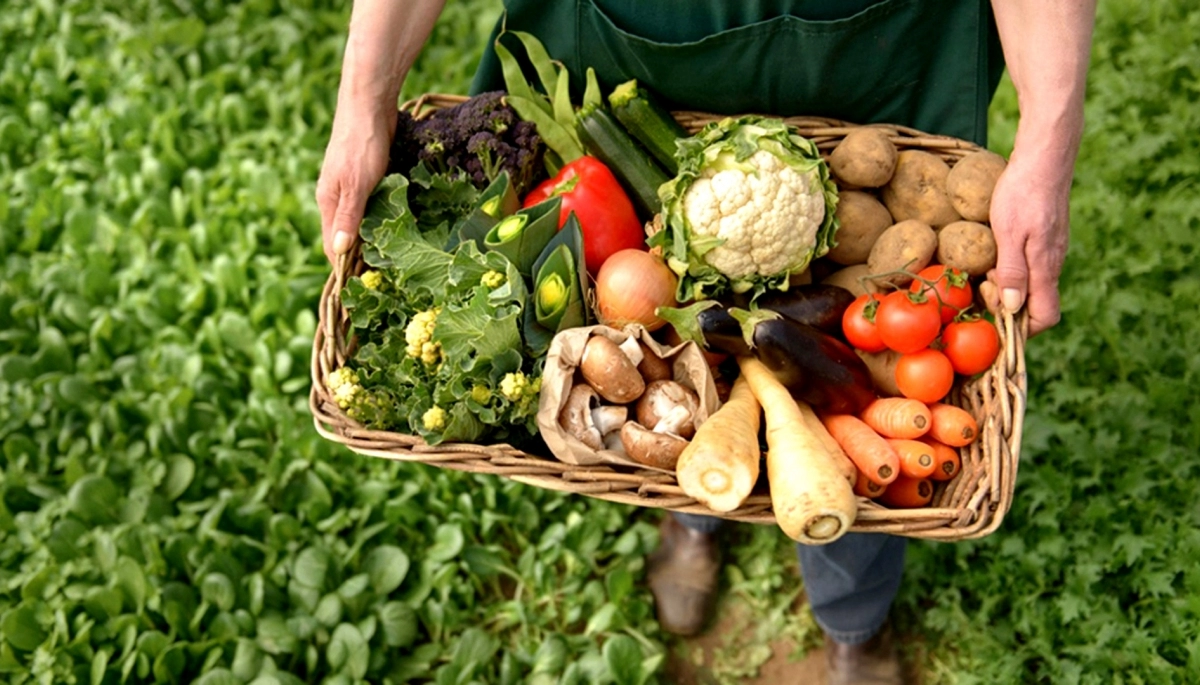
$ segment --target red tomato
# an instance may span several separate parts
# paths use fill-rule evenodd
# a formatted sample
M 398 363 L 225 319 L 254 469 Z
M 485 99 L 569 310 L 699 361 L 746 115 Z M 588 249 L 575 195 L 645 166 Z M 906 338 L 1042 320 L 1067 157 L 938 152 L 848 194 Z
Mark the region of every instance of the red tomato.
M 916 352 L 902 355 L 896 364 L 896 380 L 897 386 L 905 397 L 916 399 L 929 404 L 941 401 L 950 392 L 954 379 L 954 370 L 947 356 L 935 349 L 927 348 Z
M 940 314 L 943 325 L 950 322 L 958 313 L 971 305 L 973 293 L 966 274 L 954 268 L 941 265 L 932 265 L 920 271 L 917 278 L 912 283 L 910 289 L 913 293 L 923 292 L 929 299 L 940 302 Z M 932 287 L 925 282 L 933 283 Z
M 610 255 L 624 249 L 646 249 L 644 229 L 628 196 L 610 169 L 596 158 L 584 156 L 564 166 L 556 176 L 541 183 L 526 196 L 522 205 L 527 208 L 559 195 L 562 199 L 559 221 L 561 229 L 572 211 L 576 214 L 583 236 L 586 267 L 593 278 Z
M 875 322 L 875 317 L 880 298 L 872 294 L 864 294 L 855 299 L 844 313 L 842 322 L 844 335 L 849 343 L 856 348 L 868 352 L 876 353 L 884 351 L 887 347 L 882 340 Z
M 943 351 L 957 373 L 970 376 L 981 372 L 991 367 L 999 352 L 999 339 L 995 326 L 984 318 L 970 321 L 954 322 L 948 324 L 942 334 Z
M 941 321 L 937 302 L 918 294 L 913 294 L 903 291 L 895 291 L 885 296 L 878 307 L 875 318 L 875 322 L 882 341 L 889 348 L 900 353 L 911 353 L 928 347 L 937 337 L 941 329 Z

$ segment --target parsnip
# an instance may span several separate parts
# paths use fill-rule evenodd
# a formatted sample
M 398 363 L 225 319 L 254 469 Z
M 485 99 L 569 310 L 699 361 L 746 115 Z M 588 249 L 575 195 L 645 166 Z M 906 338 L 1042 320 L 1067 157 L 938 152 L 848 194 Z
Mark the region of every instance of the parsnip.
M 742 374 L 763 409 L 767 430 L 767 467 L 773 508 L 778 525 L 790 538 L 804 544 L 816 545 L 832 543 L 846 533 L 856 519 L 857 505 L 852 488 L 838 466 L 837 461 L 818 435 L 811 429 L 796 402 L 770 371 L 756 358 L 742 357 L 738 359 Z
M 677 480 L 685 493 L 717 512 L 729 512 L 740 506 L 749 495 L 759 475 L 761 457 L 758 440 L 760 421 L 760 407 L 745 380 L 739 377 L 734 383 L 728 400 L 700 426 L 676 465 Z

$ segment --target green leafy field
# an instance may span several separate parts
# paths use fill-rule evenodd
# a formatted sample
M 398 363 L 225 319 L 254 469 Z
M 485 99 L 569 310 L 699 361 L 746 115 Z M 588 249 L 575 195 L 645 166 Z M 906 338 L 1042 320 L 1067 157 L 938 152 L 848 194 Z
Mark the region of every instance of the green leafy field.
M 11 683 L 248 682 L 637 683 L 662 679 L 669 641 L 656 625 L 642 574 L 658 514 L 476 476 L 358 457 L 319 438 L 307 410 L 308 366 L 318 293 L 327 273 L 312 194 L 330 123 L 349 2 L 41 0 L 0 11 L 0 488 L 0 679 Z M 1016 502 L 1001 531 L 979 542 L 912 544 L 907 581 L 894 615 L 917 668 L 929 683 L 1200 683 L 1200 390 L 1200 277 L 1196 240 L 1200 232 L 1200 11 L 1185 3 L 1103 0 L 1088 99 L 1088 124 L 1074 196 L 1072 248 L 1063 277 L 1064 324 L 1029 345 L 1031 389 Z M 784 635 L 807 645 L 812 619 L 786 611 L 798 588 L 791 546 L 769 527 L 735 529 L 725 588 L 765 612 L 763 640 Z M 464 92 L 500 2 L 451 2 L 404 92 Z M 1015 122 L 1015 98 L 1006 87 L 993 107 L 993 148 L 1007 153 Z M 745 675 L 763 655 L 750 648 L 724 672 Z

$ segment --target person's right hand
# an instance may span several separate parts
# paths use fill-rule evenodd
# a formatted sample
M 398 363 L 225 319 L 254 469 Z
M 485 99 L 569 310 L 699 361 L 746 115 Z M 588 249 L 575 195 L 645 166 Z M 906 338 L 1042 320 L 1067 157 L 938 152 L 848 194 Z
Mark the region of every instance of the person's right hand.
M 339 105 L 333 124 L 331 134 L 316 189 L 316 197 L 321 217 L 324 252 L 331 263 L 340 255 L 349 250 L 357 237 L 367 198 L 386 172 L 397 116 L 395 110 L 372 112 L 369 108 Z

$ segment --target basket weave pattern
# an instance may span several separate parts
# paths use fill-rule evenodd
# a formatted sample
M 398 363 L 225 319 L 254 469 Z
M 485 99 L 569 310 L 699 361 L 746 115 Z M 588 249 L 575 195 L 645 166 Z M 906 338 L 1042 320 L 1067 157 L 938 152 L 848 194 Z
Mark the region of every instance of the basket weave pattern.
M 310 405 L 316 429 L 322 436 L 365 456 L 428 464 L 442 468 L 501 476 L 529 485 L 631 505 L 718 516 L 730 520 L 761 524 L 775 523 L 769 495 L 757 491 L 732 513 L 716 514 L 684 493 L 672 475 L 609 465 L 579 466 L 559 462 L 550 455 L 531 455 L 506 444 L 484 445 L 451 442 L 429 447 L 419 436 L 366 429 L 345 415 L 334 400 L 326 382 L 330 373 L 344 365 L 354 352 L 349 320 L 339 297 L 347 279 L 365 270 L 358 248 L 338 259 L 322 293 L 319 305 L 320 322 L 314 340 Z M 981 537 L 995 531 L 1010 507 L 1016 475 L 1026 396 L 1024 345 L 1027 334 L 1027 316 L 1001 312 L 996 319 L 1002 351 L 991 369 L 969 382 L 958 382 L 947 401 L 968 410 L 979 421 L 980 437 L 961 451 L 962 471 L 954 480 L 938 484 L 930 507 L 895 511 L 861 498 L 853 531 L 888 533 L 917 538 L 951 540 Z M 873 125 L 887 130 L 898 149 L 921 149 L 939 156 L 949 164 L 980 148 L 971 143 L 892 125 Z M 784 119 L 827 155 L 846 135 L 860 126 L 823 118 L 795 117 Z M 465 97 L 431 94 L 403 105 L 417 117 L 464 102 Z M 691 133 L 720 116 L 694 112 L 676 112 L 676 119 Z

